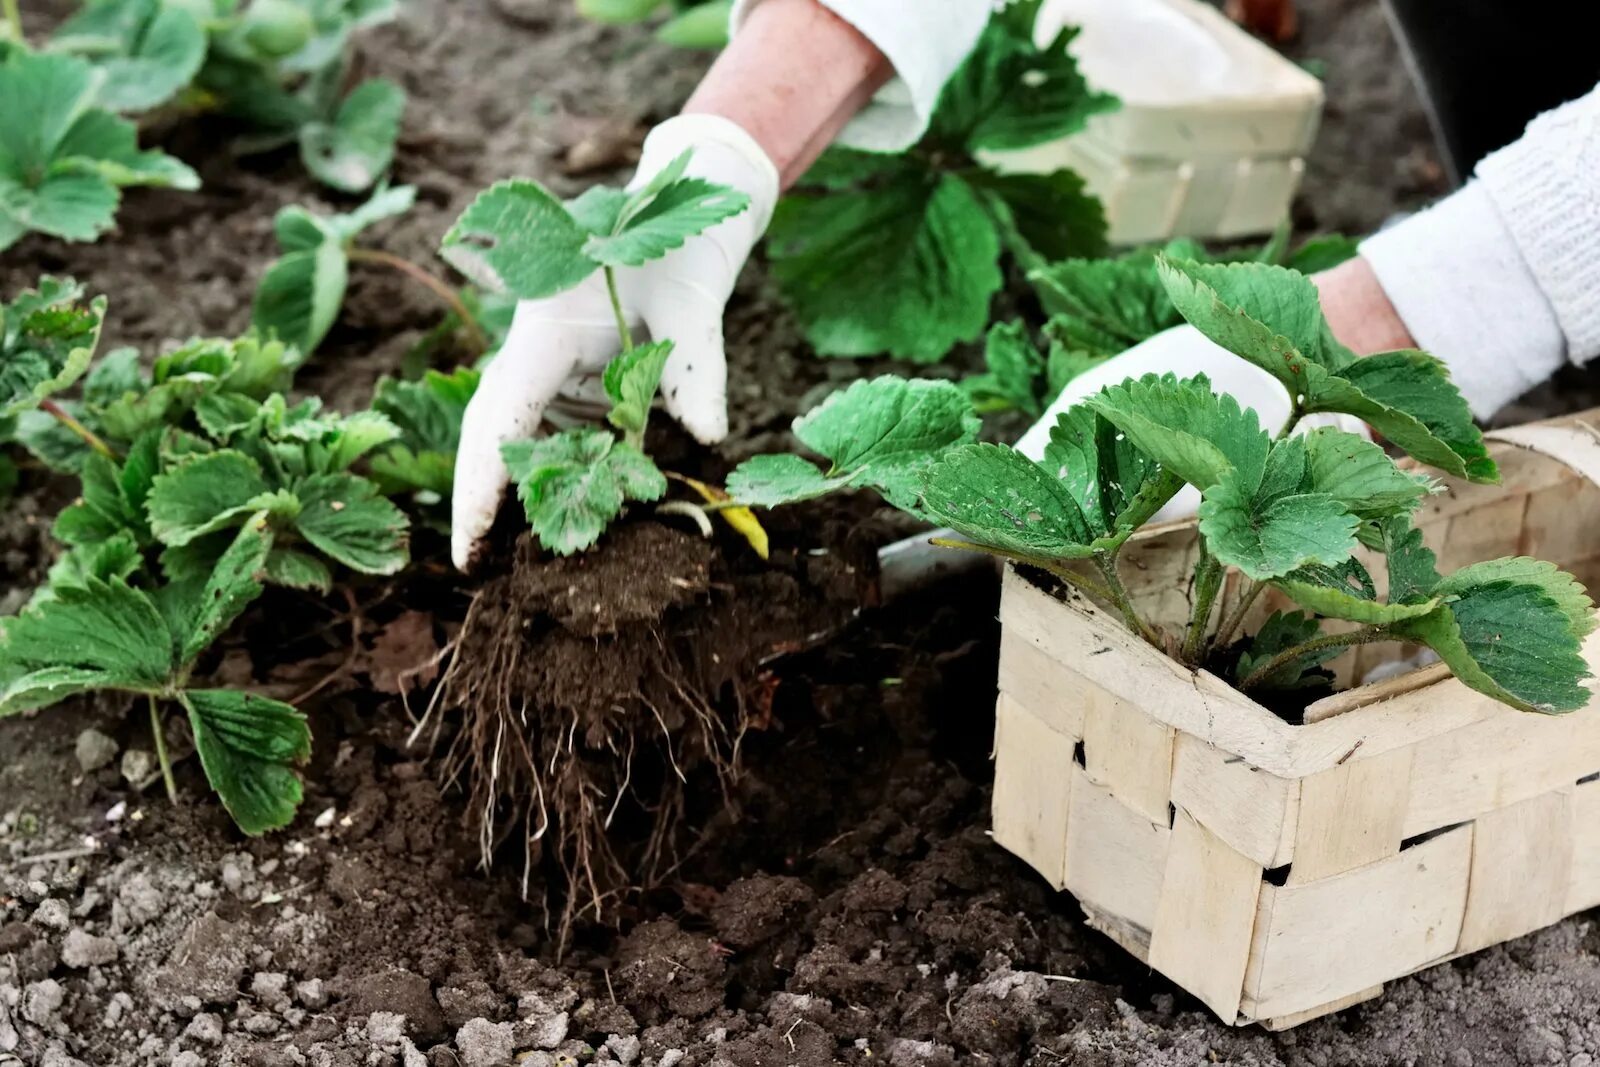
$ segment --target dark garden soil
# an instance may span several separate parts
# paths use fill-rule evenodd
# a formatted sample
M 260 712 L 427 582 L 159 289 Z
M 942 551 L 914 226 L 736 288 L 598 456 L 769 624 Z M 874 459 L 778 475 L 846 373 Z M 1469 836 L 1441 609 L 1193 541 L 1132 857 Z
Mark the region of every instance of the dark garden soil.
M 872 550 L 895 526 L 860 501 L 773 517 L 773 562 L 761 566 L 724 530 L 713 542 L 640 518 L 611 533 L 606 553 L 548 565 L 507 539 L 498 578 L 471 587 L 450 575 L 437 534 L 421 532 L 407 583 L 366 583 L 324 603 L 271 594 L 205 666 L 216 678 L 300 701 L 317 736 L 301 818 L 285 832 L 247 841 L 205 791 L 193 758 L 179 762 L 180 807 L 151 785 L 148 723 L 117 702 L 75 703 L 0 726 L 0 1067 L 566 1065 L 590 1062 L 682 1067 L 849 1064 L 1191 1065 L 1592 1064 L 1600 1053 L 1600 939 L 1587 916 L 1392 985 L 1382 999 L 1282 1035 L 1228 1028 L 1085 926 L 1071 898 L 1055 895 L 986 836 L 996 646 L 995 583 L 986 573 L 954 581 L 886 607 L 872 607 Z M 474 189 L 511 172 L 535 173 L 565 191 L 624 172 L 644 127 L 672 112 L 704 61 L 574 19 L 567 0 L 408 0 L 400 23 L 366 38 L 362 61 L 411 91 L 397 178 L 420 187 L 418 210 L 375 234 L 376 245 L 423 259 Z M 203 171 L 199 195 L 130 194 L 119 232 L 92 248 L 26 241 L 0 260 L 0 291 L 11 292 L 43 270 L 70 273 L 113 298 L 108 341 L 144 346 L 243 328 L 277 206 L 318 196 L 287 158 L 233 163 L 214 152 L 215 129 L 172 130 L 167 144 Z M 1425 127 L 1374 0 L 1302 0 L 1304 33 L 1295 55 L 1326 64 L 1331 104 L 1297 217 L 1307 228 L 1369 229 L 1440 192 Z M 879 368 L 811 359 L 753 265 L 730 308 L 734 441 L 711 466 L 781 443 L 788 419 L 840 382 Z M 400 278 L 358 269 L 346 313 L 301 385 L 355 405 L 437 318 L 437 308 Z M 62 489 L 33 475 L 0 520 L 0 608 L 13 611 L 48 563 L 47 521 Z M 590 809 L 593 877 L 575 897 L 558 892 L 581 850 L 564 822 L 529 852 L 516 846 L 541 819 L 526 783 L 534 766 L 562 811 Z M 600 895 L 608 921 L 561 921 Z M 442 669 L 448 699 L 426 710 Z

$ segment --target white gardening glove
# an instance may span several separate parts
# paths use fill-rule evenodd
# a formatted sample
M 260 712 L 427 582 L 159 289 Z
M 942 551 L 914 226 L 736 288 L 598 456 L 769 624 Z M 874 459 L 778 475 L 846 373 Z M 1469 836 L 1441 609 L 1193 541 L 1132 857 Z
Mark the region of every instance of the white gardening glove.
M 686 150 L 693 151 L 685 174 L 734 188 L 750 196 L 750 206 L 654 262 L 617 271 L 618 293 L 630 328 L 676 345 L 662 375 L 661 392 L 667 410 L 703 443 L 715 443 L 727 435 L 726 368 L 723 344 L 723 313 L 741 267 L 769 222 L 778 194 L 778 170 L 753 138 L 730 120 L 708 115 L 683 115 L 660 124 L 647 136 L 631 187 L 642 185 Z M 452 510 L 452 558 L 458 568 L 470 568 L 500 508 L 508 478 L 499 446 L 535 435 L 550 402 L 562 393 L 590 394 L 603 368 L 619 352 L 620 342 L 603 275 L 598 271 L 575 288 L 550 298 L 519 302 L 506 341 L 485 372 L 464 417 L 456 463 Z
M 1290 399 L 1287 389 L 1270 374 L 1210 341 L 1190 325 L 1181 325 L 1155 335 L 1071 380 L 1039 421 L 1034 424 L 1015 445 L 1018 450 L 1036 461 L 1042 457 L 1059 414 L 1084 398 L 1130 378 L 1171 373 L 1182 379 L 1205 373 L 1216 392 L 1232 395 L 1243 407 L 1254 409 L 1263 428 L 1275 434 L 1289 415 Z M 1159 511 L 1152 521 L 1159 522 L 1191 517 L 1196 514 L 1200 500 L 1199 491 L 1187 485 Z M 1333 426 L 1371 439 L 1367 426 L 1351 416 L 1320 414 L 1301 419 L 1297 433 L 1319 426 Z

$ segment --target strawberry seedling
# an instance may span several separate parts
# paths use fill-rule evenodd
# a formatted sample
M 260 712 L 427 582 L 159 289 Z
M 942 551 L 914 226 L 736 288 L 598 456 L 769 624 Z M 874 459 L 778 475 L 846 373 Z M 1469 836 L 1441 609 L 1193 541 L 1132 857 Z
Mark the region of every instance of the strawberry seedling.
M 89 65 L 71 56 L 32 54 L 20 48 L 0 49 L 0 99 L 6 103 L 0 114 L 0 252 L 29 232 L 36 232 L 68 241 L 93 241 L 112 227 L 123 186 L 152 186 L 191 190 L 198 187 L 198 178 L 188 166 L 161 151 L 140 151 L 135 126 L 96 104 L 99 77 Z
M 532 529 L 545 548 L 563 556 L 592 546 L 629 501 L 652 502 L 666 495 L 667 479 L 642 449 L 648 414 L 673 345 L 669 338 L 635 346 L 618 294 L 614 270 L 659 259 L 691 237 L 746 209 L 749 198 L 734 190 L 685 175 L 690 155 L 685 152 L 637 191 L 597 186 L 565 204 L 531 179 L 501 181 L 478 196 L 443 239 L 442 256 L 482 287 L 524 300 L 545 298 L 576 286 L 598 271 L 603 273 L 617 325 L 621 354 L 606 367 L 602 382 L 612 405 L 608 418 L 621 437 L 602 429 L 572 429 L 534 440 L 507 443 L 501 450 Z
M 627 24 L 643 22 L 664 11 L 668 13 L 667 19 L 656 27 L 655 35 L 659 41 L 679 47 L 693 49 L 719 49 L 727 43 L 728 26 L 733 5 L 732 0 L 577 0 L 577 11 L 586 17 L 598 22 L 613 24 Z

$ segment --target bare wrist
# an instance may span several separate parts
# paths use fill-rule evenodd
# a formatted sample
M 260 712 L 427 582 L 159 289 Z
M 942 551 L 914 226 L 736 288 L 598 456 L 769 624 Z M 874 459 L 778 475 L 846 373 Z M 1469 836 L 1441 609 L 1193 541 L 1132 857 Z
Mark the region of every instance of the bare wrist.
M 1324 314 L 1335 338 L 1360 356 L 1399 349 L 1416 347 L 1416 343 L 1385 292 L 1370 264 L 1360 256 L 1313 276 L 1312 280 L 1317 287 Z
M 893 73 L 885 56 L 855 29 L 815 0 L 765 0 L 757 5 L 686 104 L 683 113 L 717 114 L 734 122 L 750 134 L 778 168 L 784 188 L 793 183 Z

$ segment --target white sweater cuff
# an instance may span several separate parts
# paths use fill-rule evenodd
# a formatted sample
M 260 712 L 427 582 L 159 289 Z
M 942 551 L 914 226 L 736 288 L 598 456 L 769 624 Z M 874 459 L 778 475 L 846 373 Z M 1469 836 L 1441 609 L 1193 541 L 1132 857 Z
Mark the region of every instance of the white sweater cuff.
M 992 11 L 990 0 L 916 0 L 912 3 L 889 0 L 817 0 L 822 5 L 856 29 L 887 57 L 896 75 L 843 129 L 837 143 L 867 151 L 896 152 L 914 144 L 926 129 L 944 85 L 975 44 Z M 747 15 L 761 0 L 736 0 L 730 18 L 730 36 L 737 33 Z
M 1541 115 L 1530 124 L 1522 138 L 1479 162 L 1476 172 L 1552 307 L 1565 335 L 1571 360 L 1581 364 L 1600 354 L 1600 213 L 1600 88 L 1587 95 Z
M 1443 360 L 1476 416 L 1484 418 L 1552 375 L 1564 361 L 1566 345 L 1560 321 L 1482 182 L 1474 182 L 1430 208 L 1363 241 L 1359 249 L 1418 346 Z

